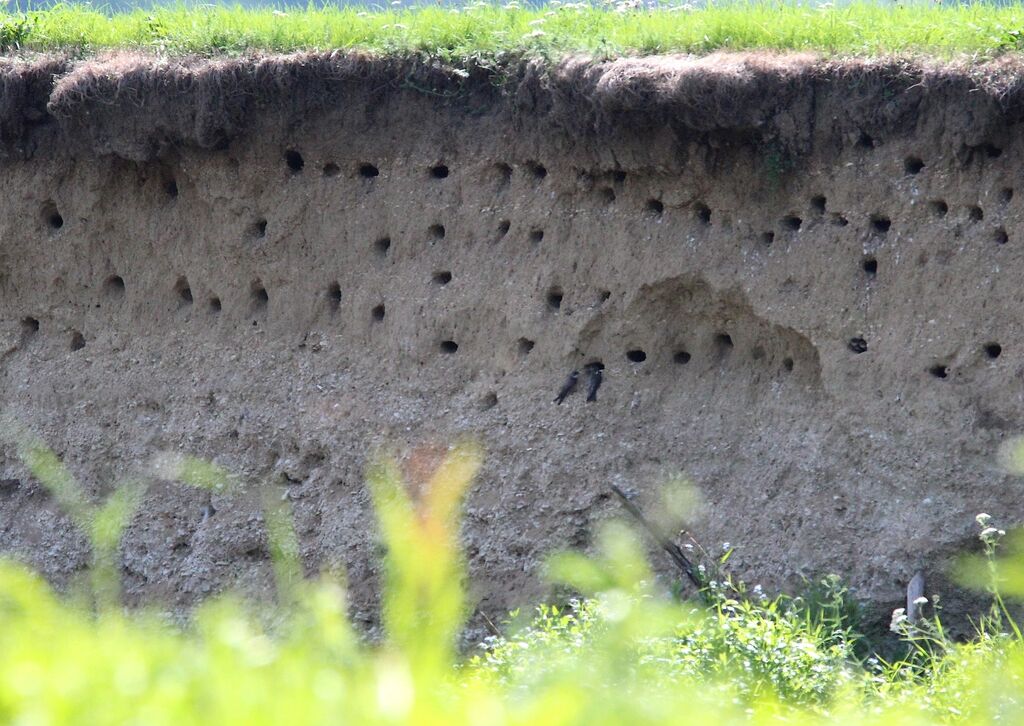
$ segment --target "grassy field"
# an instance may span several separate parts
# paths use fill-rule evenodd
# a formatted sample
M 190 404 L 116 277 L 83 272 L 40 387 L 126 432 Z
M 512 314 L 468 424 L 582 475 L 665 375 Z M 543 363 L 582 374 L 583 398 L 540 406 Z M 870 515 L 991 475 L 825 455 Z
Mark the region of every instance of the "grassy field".
M 985 555 L 964 562 L 962 571 L 990 596 L 991 608 L 979 618 L 974 640 L 956 644 L 944 631 L 931 596 L 917 602 L 924 615 L 912 622 L 901 609 L 893 613 L 888 661 L 858 631 L 859 610 L 836 577 L 812 583 L 800 597 L 770 597 L 729 577 L 728 552 L 691 552 L 702 588 L 685 599 L 670 594 L 649 569 L 640 535 L 623 523 L 610 524 L 599 534 L 592 555 L 565 551 L 547 563 L 548 578 L 579 597 L 555 606 L 545 604 L 526 617 L 513 613 L 497 632 L 463 656 L 455 648 L 459 633 L 474 608 L 467 599 L 458 533 L 461 502 L 481 462 L 481 452 L 470 444 L 454 448 L 414 479 L 387 455 L 372 464 L 366 476 L 385 549 L 380 639 L 368 640 L 349 624 L 342 575 L 305 579 L 288 505 L 268 484 L 263 516 L 277 593 L 257 603 L 222 597 L 203 606 L 183 629 L 156 613 L 125 612 L 118 603 L 118 543 L 152 475 L 232 495 L 240 482 L 208 462 L 171 454 L 152 463 L 152 472 L 124 480 L 104 503 L 88 502 L 59 460 L 44 445 L 25 434 L 16 442 L 22 460 L 93 544 L 93 566 L 60 597 L 24 567 L 0 561 L 0 722 L 20 724 L 246 724 L 393 723 L 486 725 L 811 723 L 894 724 L 1024 722 L 1024 639 L 1003 604 L 1003 590 L 1024 595 L 1021 541 L 993 526 L 987 514 L 977 516 Z M 1008 545 L 1013 557 L 1004 562 L 998 555 Z
M 85 53 L 111 48 L 136 48 L 169 53 L 232 54 L 255 50 L 284 52 L 305 49 L 365 49 L 383 53 L 421 52 L 453 61 L 527 55 L 551 57 L 582 53 L 603 57 L 627 54 L 706 53 L 718 50 L 764 49 L 820 52 L 832 55 L 912 54 L 945 57 L 989 58 L 1024 48 L 1024 5 L 998 6 L 974 4 L 859 2 L 815 6 L 764 2 L 729 2 L 698 9 L 679 3 L 647 7 L 624 0 L 611 4 L 557 3 L 530 10 L 517 5 L 471 4 L 459 10 L 434 7 L 406 8 L 397 3 L 384 9 L 333 8 L 279 11 L 210 6 L 189 8 L 182 6 L 109 15 L 86 6 L 66 5 L 53 10 L 3 16 L 0 43 L 5 49 L 56 50 Z

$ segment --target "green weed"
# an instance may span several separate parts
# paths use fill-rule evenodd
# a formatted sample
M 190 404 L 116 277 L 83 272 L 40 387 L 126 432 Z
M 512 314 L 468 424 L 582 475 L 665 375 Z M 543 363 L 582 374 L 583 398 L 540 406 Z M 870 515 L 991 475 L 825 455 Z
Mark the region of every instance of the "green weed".
M 611 523 L 598 534 L 594 555 L 562 553 L 548 562 L 551 581 L 580 593 L 565 606 L 541 605 L 522 627 L 513 618 L 472 657 L 459 657 L 455 642 L 469 615 L 458 531 L 460 504 L 482 459 L 478 448 L 464 444 L 451 449 L 415 451 L 404 466 L 388 454 L 374 459 L 367 477 L 385 547 L 382 642 L 368 644 L 347 621 L 343 576 L 304 577 L 289 507 L 277 497 L 261 499 L 279 595 L 276 605 L 245 603 L 229 595 L 201 606 L 185 629 L 172 628 L 157 614 L 123 612 L 108 581 L 100 581 L 102 596 L 86 609 L 58 597 L 36 576 L 11 563 L 0 563 L 0 721 L 19 723 L 322 723 L 327 722 L 456 724 L 753 723 L 932 723 L 937 719 L 1016 722 L 1024 716 L 1019 684 L 1024 676 L 1024 647 L 1003 598 L 1018 592 L 1013 567 L 1005 577 L 1000 551 L 1005 533 L 982 520 L 983 555 L 960 566 L 965 578 L 987 590 L 993 603 L 972 643 L 958 644 L 948 637 L 936 612 L 912 624 L 897 610 L 892 625 L 908 646 L 907 657 L 891 663 L 859 655 L 858 609 L 837 577 L 812 582 L 799 596 L 769 598 L 728 574 L 729 546 L 717 557 L 701 551 L 703 598 L 690 600 L 674 598 L 653 574 L 638 535 L 623 524 Z M 117 578 L 117 544 L 149 477 L 158 476 L 232 496 L 252 489 L 219 467 L 190 457 L 162 456 L 116 487 L 103 504 L 91 503 L 56 456 L 38 440 L 9 426 L 21 457 L 93 544 L 94 566 Z

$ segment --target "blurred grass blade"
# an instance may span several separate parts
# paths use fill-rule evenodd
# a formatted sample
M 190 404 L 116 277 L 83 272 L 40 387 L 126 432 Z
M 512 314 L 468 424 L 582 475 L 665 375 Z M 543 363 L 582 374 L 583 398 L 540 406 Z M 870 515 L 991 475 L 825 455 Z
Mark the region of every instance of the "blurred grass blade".
M 274 488 L 267 486 L 263 489 L 262 504 L 268 539 L 268 546 L 273 566 L 280 604 L 294 606 L 298 601 L 301 594 L 304 575 L 298 539 L 294 527 L 293 511 L 289 502 L 276 495 Z
M 193 487 L 216 493 L 230 493 L 241 489 L 241 483 L 237 477 L 215 463 L 197 457 L 170 452 L 166 452 L 154 457 L 151 467 L 153 475 L 163 479 L 179 481 Z
M 121 483 L 102 505 L 95 507 L 89 514 L 90 519 L 88 531 L 92 549 L 92 586 L 97 608 L 103 611 L 114 611 L 122 602 L 118 549 L 124 530 L 141 503 L 146 487 L 144 482 L 132 479 Z
M 62 508 L 80 528 L 88 530 L 91 512 L 91 508 L 79 486 L 64 464 L 50 448 L 37 439 L 20 439 L 17 443 L 19 455 L 32 474 L 41 482 Z
M 409 655 L 414 671 L 438 673 L 450 665 L 454 656 L 454 640 L 464 618 L 463 565 L 458 544 L 458 507 L 482 461 L 479 449 L 471 444 L 462 444 L 449 450 L 425 483 L 406 480 L 393 457 L 380 457 L 368 470 L 368 479 L 382 536 L 386 545 L 383 619 L 391 644 Z

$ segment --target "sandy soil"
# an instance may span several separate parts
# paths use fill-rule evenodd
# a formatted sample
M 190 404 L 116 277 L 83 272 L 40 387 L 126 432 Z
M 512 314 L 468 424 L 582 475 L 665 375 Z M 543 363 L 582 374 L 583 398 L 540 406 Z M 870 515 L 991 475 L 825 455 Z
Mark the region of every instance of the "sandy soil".
M 950 554 L 973 545 L 974 514 L 986 510 L 1006 525 L 1024 517 L 1023 484 L 999 471 L 995 451 L 1022 426 L 1024 259 L 1018 158 L 1024 151 L 1013 109 L 966 77 L 895 65 L 851 75 L 848 68 L 738 59 L 701 64 L 675 59 L 577 67 L 503 91 L 476 87 L 437 96 L 414 84 L 345 77 L 313 102 L 289 84 L 242 103 L 235 125 L 206 125 L 200 110 L 235 99 L 227 82 L 153 82 L 153 61 L 121 59 L 108 89 L 94 80 L 103 73 L 59 64 L 45 95 L 8 82 L 0 179 L 0 388 L 6 409 L 57 450 L 95 499 L 162 450 L 207 456 L 251 481 L 248 494 L 211 497 L 174 482 L 154 481 L 123 542 L 122 563 L 128 600 L 184 608 L 227 586 L 266 596 L 272 579 L 255 485 L 266 481 L 292 502 L 308 571 L 342 564 L 348 571 L 358 618 L 373 623 L 379 552 L 362 470 L 383 445 L 406 451 L 471 435 L 486 446 L 486 465 L 467 503 L 464 530 L 475 600 L 491 617 L 545 592 L 539 571 L 544 553 L 567 546 L 588 547 L 599 522 L 623 513 L 607 488 L 617 483 L 655 512 L 662 484 L 681 472 L 700 490 L 703 503 L 685 525 L 709 547 L 730 541 L 738 574 L 769 587 L 798 587 L 800 577 L 836 571 L 881 610 L 896 606 L 916 569 L 958 603 L 943 575 Z M 0 491 L 0 545 L 64 587 L 88 564 L 87 544 L 6 446 Z M 587 402 L 587 375 L 560 406 L 553 402 L 568 373 L 597 361 L 605 366 L 596 401 Z M 67 95 L 87 75 L 91 92 Z

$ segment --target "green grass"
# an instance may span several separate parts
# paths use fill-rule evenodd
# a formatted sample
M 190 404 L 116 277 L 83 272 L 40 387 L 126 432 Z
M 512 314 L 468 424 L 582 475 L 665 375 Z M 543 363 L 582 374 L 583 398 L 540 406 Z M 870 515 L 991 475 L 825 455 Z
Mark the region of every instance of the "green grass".
M 788 3 L 730 2 L 697 9 L 665 5 L 651 10 L 567 3 L 535 9 L 479 4 L 459 10 L 433 8 L 373 10 L 334 8 L 280 11 L 234 7 L 174 7 L 110 15 L 82 6 L 67 5 L 53 10 L 5 16 L 0 27 L 0 46 L 10 49 L 57 50 L 85 53 L 112 48 L 132 48 L 171 53 L 231 54 L 254 50 L 283 52 L 299 50 L 365 49 L 383 53 L 419 52 L 457 62 L 525 55 L 552 58 L 581 53 L 603 57 L 629 54 L 706 53 L 718 50 L 764 49 L 820 52 L 831 55 L 913 54 L 946 57 L 991 57 L 1024 47 L 1024 6 L 946 5 L 925 2 L 902 5 L 860 2 L 812 7 Z
M 256 604 L 229 597 L 206 603 L 182 630 L 154 613 L 126 612 L 118 605 L 117 546 L 151 478 L 168 479 L 238 497 L 250 488 L 214 465 L 181 455 L 163 455 L 121 482 L 104 504 L 89 502 L 58 457 L 28 433 L 9 423 L 0 426 L 26 465 L 94 545 L 93 570 L 59 597 L 25 568 L 0 561 L 0 722 L 20 724 L 247 724 L 390 723 L 482 725 L 811 723 L 900 724 L 1024 722 L 1024 640 L 1007 613 L 1002 592 L 1024 595 L 1024 546 L 979 514 L 984 554 L 962 565 L 991 596 L 991 610 L 977 621 L 978 637 L 962 645 L 948 638 L 931 602 L 927 617 L 912 624 L 895 611 L 892 626 L 901 638 L 902 654 L 888 662 L 870 654 L 857 630 L 858 611 L 837 579 L 828 577 L 801 596 L 768 598 L 732 579 L 726 569 L 729 552 L 714 556 L 700 550 L 701 598 L 678 599 L 657 584 L 635 531 L 612 522 L 598 535 L 594 554 L 561 553 L 547 563 L 551 580 L 582 595 L 562 606 L 540 606 L 532 617 L 512 617 L 469 658 L 455 651 L 457 636 L 470 612 L 458 534 L 461 501 L 481 462 L 481 452 L 471 444 L 452 447 L 434 469 L 410 481 L 392 456 L 377 457 L 366 475 L 386 553 L 383 568 L 382 640 L 370 644 L 348 623 L 344 578 L 336 574 L 306 581 L 288 507 L 267 483 L 263 514 L 278 593 Z M 1010 568 L 997 555 L 1003 546 L 1010 550 Z M 422 464 L 438 452 L 413 452 Z

